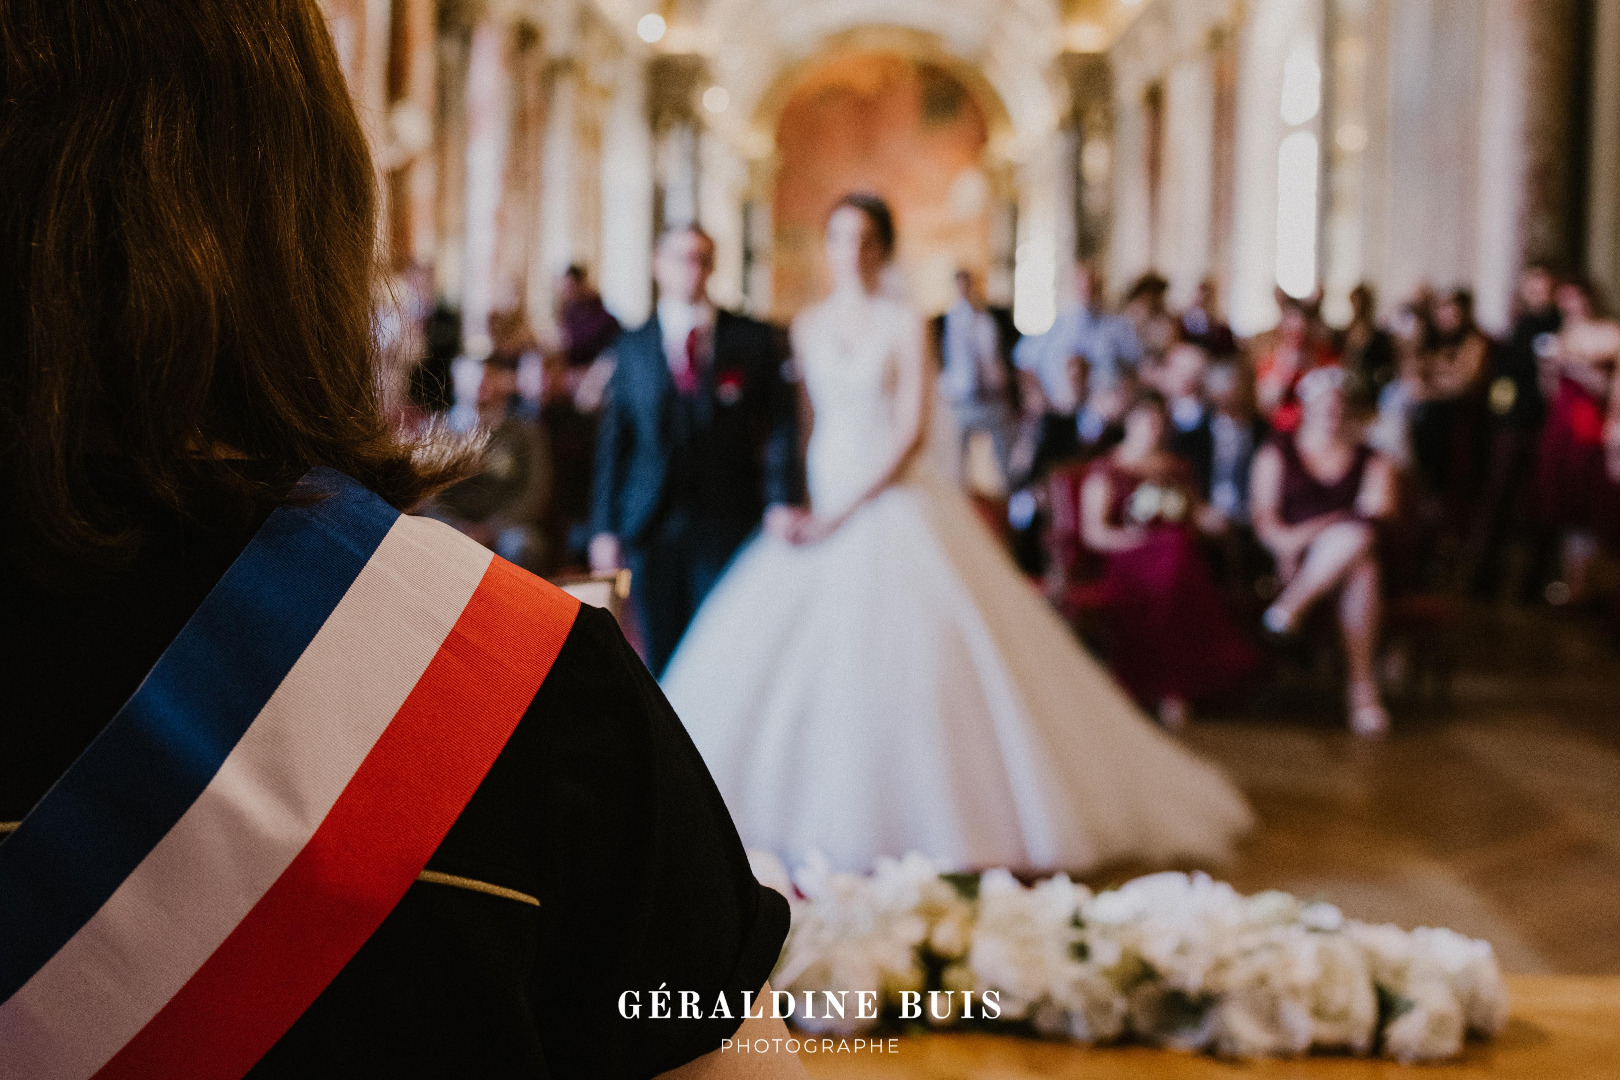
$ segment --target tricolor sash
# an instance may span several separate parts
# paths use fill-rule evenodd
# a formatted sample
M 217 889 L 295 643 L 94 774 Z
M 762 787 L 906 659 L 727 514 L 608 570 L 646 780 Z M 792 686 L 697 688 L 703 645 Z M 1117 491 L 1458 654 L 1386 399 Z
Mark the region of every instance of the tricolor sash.
M 92 1077 L 238 1078 L 247 1072 L 305 1011 L 403 897 L 489 770 L 548 673 L 578 613 L 578 601 L 499 559 L 442 523 L 401 515 L 349 477 L 318 469 L 304 481 L 326 494 L 319 502 L 276 510 L 102 733 L 0 847 L 0 1079 L 81 1080 Z

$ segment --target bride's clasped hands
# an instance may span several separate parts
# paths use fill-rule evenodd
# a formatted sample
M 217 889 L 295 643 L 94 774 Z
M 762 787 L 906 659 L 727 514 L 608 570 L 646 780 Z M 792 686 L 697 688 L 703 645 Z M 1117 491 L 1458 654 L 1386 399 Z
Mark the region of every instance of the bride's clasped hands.
M 810 511 L 802 507 L 780 505 L 771 507 L 767 512 L 764 521 L 764 531 L 767 535 L 794 545 L 808 545 L 818 543 L 830 537 L 847 519 L 848 515 L 844 514 L 834 518 L 818 517 Z

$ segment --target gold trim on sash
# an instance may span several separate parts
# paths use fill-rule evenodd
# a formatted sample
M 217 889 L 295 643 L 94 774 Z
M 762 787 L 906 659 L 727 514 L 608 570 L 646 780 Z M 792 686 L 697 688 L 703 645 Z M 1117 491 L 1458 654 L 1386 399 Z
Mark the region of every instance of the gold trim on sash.
M 13 822 L 0 822 L 0 836 L 6 836 L 16 831 L 21 825 L 21 821 Z
M 540 907 L 540 901 L 531 895 L 501 886 L 473 879 L 425 869 L 417 878 L 418 882 L 442 885 L 486 894 L 534 906 Z

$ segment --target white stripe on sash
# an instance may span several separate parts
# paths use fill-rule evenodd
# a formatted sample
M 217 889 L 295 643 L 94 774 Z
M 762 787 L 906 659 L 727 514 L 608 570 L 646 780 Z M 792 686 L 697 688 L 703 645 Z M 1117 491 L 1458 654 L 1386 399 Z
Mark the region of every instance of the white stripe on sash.
M 32 1080 L 82 1080 L 94 1074 L 143 1028 L 225 940 L 302 850 L 433 659 L 481 581 L 492 555 L 442 523 L 402 515 L 199 798 L 96 914 L 0 1011 L 8 1066 Z

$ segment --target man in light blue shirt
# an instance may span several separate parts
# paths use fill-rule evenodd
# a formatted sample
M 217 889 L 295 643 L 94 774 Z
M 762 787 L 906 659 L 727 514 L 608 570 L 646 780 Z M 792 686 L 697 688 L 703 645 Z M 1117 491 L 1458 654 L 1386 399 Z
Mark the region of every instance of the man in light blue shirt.
M 1076 307 L 1062 312 L 1047 333 L 1021 339 L 1014 351 L 1014 365 L 1021 371 L 1032 373 L 1038 380 L 1047 404 L 1036 460 L 1051 461 L 1071 456 L 1100 437 L 1101 431 L 1080 432 L 1081 425 L 1098 419 L 1084 408 L 1087 397 L 1112 395 L 1123 378 L 1132 374 L 1141 358 L 1141 349 L 1131 320 L 1101 311 L 1095 275 L 1083 264 L 1076 269 Z
M 999 330 L 993 316 L 978 303 L 973 276 L 965 269 L 956 273 L 958 299 L 943 315 L 940 339 L 943 367 L 939 384 L 940 392 L 951 405 L 960 435 L 956 464 L 959 472 L 971 437 L 976 431 L 990 434 L 998 467 L 1004 479 L 1008 466 L 1008 453 L 1013 419 L 1008 398 L 1008 376 L 1003 366 Z
M 1130 320 L 1101 311 L 1095 277 L 1088 267 L 1080 266 L 1076 274 L 1076 307 L 1060 313 L 1050 330 L 1044 334 L 1023 338 L 1013 354 L 1017 368 L 1037 375 L 1051 411 L 1071 417 L 1081 408 L 1077 382 L 1071 371 L 1070 360 L 1077 356 L 1085 358 L 1088 389 L 1094 392 L 1112 386 L 1124 374 L 1134 370 L 1141 357 L 1141 348 Z

